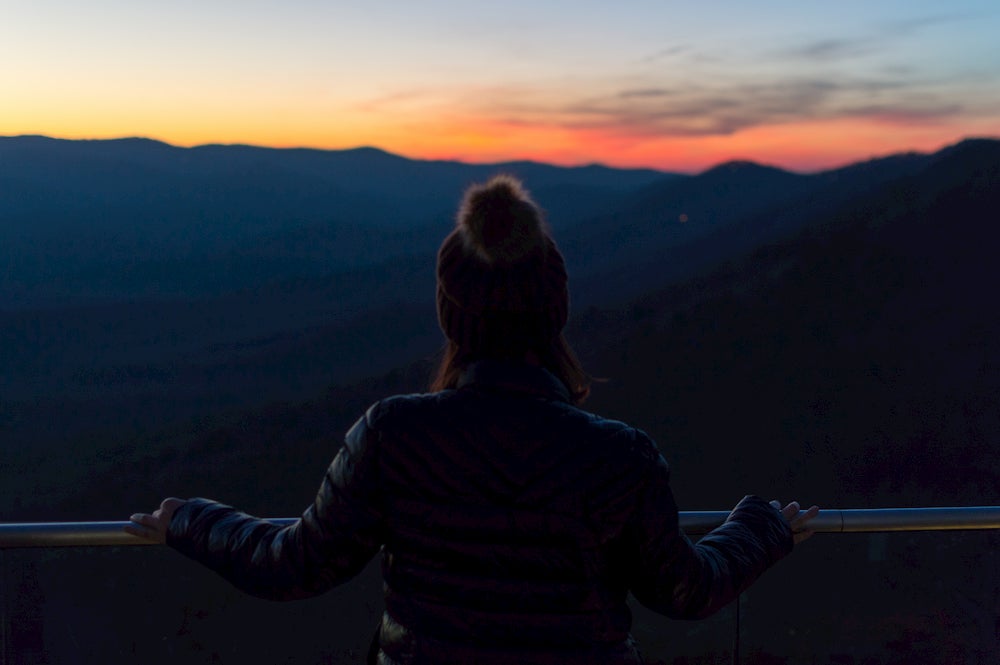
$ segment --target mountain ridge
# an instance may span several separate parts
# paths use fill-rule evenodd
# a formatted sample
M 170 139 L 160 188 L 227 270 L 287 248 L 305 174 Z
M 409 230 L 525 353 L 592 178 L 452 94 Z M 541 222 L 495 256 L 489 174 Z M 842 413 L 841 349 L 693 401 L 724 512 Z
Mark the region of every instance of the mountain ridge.
M 132 294 L 107 302 L 78 303 L 71 307 L 0 309 L 0 332 L 5 340 L 0 357 L 6 370 L 0 380 L 7 401 L 41 400 L 50 406 L 70 397 L 98 411 L 111 407 L 125 390 L 138 395 L 183 394 L 192 409 L 201 400 L 239 401 L 253 398 L 255 381 L 266 382 L 270 396 L 296 395 L 360 376 L 359 372 L 387 370 L 421 348 L 430 355 L 440 334 L 433 319 L 433 269 L 435 248 L 452 225 L 450 209 L 410 238 L 401 235 L 396 254 L 378 238 L 367 238 L 379 259 L 270 280 L 242 282 L 242 276 L 267 262 L 298 261 L 304 252 L 335 246 L 339 237 L 334 226 L 322 225 L 318 235 L 302 228 L 256 249 L 252 238 L 240 249 L 206 257 L 198 270 L 186 275 L 196 286 L 207 277 L 226 288 L 202 298 L 175 297 L 156 291 L 157 279 L 186 264 L 133 259 L 126 274 L 134 281 Z M 666 215 L 676 229 L 678 209 L 661 198 L 648 205 L 650 193 L 679 191 L 697 175 L 649 184 L 603 200 L 615 213 L 596 215 L 555 230 L 570 267 L 574 313 L 593 307 L 612 307 L 707 272 L 714 266 L 796 233 L 845 209 L 878 220 L 880 200 L 888 196 L 897 207 L 944 194 L 949 179 L 978 178 L 976 167 L 988 175 L 1000 142 L 975 141 L 939 156 L 904 156 L 876 160 L 816 176 L 787 175 L 764 170 L 755 173 L 809 184 L 804 194 L 789 199 L 756 191 L 752 183 L 743 183 L 721 196 L 708 186 L 698 204 L 718 218 L 717 226 L 703 231 L 690 228 L 700 222 L 695 212 L 681 237 L 667 232 L 661 220 Z M 308 365 L 293 375 L 274 371 L 280 360 L 320 349 L 325 334 L 346 350 L 324 352 L 325 363 Z M 387 340 L 383 351 L 364 346 L 362 316 L 382 315 L 381 325 L 400 333 L 395 343 Z M 622 237 L 626 223 L 638 230 L 627 243 Z M 942 172 L 912 179 L 935 163 Z M 116 285 L 121 276 L 111 271 L 103 279 Z M 155 297 L 147 298 L 136 288 L 144 283 Z M 15 440 L 31 438 L 28 423 Z M 86 426 L 86 409 L 81 406 L 79 425 Z M 284 253 L 281 238 L 289 239 Z

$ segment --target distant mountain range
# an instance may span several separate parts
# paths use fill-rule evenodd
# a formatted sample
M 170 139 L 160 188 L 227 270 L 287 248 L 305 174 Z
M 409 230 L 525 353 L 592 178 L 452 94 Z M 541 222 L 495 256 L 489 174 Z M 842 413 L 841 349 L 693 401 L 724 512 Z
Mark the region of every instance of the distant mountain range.
M 464 187 L 497 171 L 513 172 L 528 181 L 556 225 L 613 204 L 618 194 L 670 176 L 650 170 L 619 170 L 600 167 L 562 168 L 527 162 L 484 165 L 409 160 L 374 149 L 331 151 L 224 146 L 180 148 L 149 140 L 69 141 L 27 136 L 0 138 L 0 242 L 5 248 L 5 269 L 0 274 L 0 308 L 68 305 L 140 299 L 201 299 L 284 279 L 328 274 L 388 260 L 398 255 L 432 249 L 450 223 Z
M 412 161 L 371 149 L 336 152 L 222 146 L 182 149 L 147 140 L 63 141 L 38 137 L 0 138 L 0 226 L 7 263 L 0 272 L 0 395 L 0 422 L 7 445 L 31 442 L 39 451 L 102 422 L 113 429 L 127 412 L 139 427 L 266 400 L 307 397 L 333 383 L 345 384 L 431 354 L 441 342 L 433 311 L 434 251 L 449 228 L 462 188 L 497 171 L 521 175 L 546 209 L 570 266 L 577 322 L 594 307 L 613 310 L 672 284 L 699 284 L 688 280 L 768 244 L 814 232 L 844 217 L 879 220 L 986 177 L 978 174 L 996 160 L 997 140 L 969 140 L 933 155 L 898 155 L 806 176 L 745 162 L 726 163 L 695 176 L 591 167 L 567 169 L 529 163 L 486 165 Z M 912 243 L 912 231 L 898 224 L 889 243 Z M 51 433 L 40 427 L 53 411 L 61 414 Z
M 1000 141 L 968 141 L 923 160 L 924 167 L 836 206 L 815 208 L 811 223 L 784 237 L 723 261 L 697 276 L 606 306 L 589 305 L 575 316 L 567 333 L 598 381 L 588 407 L 646 427 L 687 472 L 675 481 L 681 492 L 696 503 L 710 503 L 718 488 L 701 483 L 725 456 L 734 460 L 723 475 L 750 488 L 784 486 L 795 494 L 818 493 L 833 500 L 855 502 L 902 493 L 920 501 L 959 502 L 982 487 L 997 487 L 1000 473 L 1000 309 L 992 305 L 1000 267 L 991 255 L 1000 240 L 995 214 L 1000 204 Z M 419 340 L 406 349 L 408 361 L 377 377 L 331 385 L 298 403 L 241 412 L 254 426 L 208 423 L 180 436 L 189 454 L 213 459 L 202 467 L 220 469 L 211 482 L 239 494 L 241 480 L 222 470 L 237 466 L 246 448 L 266 457 L 310 457 L 320 432 L 344 429 L 370 402 L 392 392 L 421 390 L 430 372 L 430 355 L 441 333 L 416 334 L 416 330 L 435 328 L 433 308 L 414 306 L 395 315 L 367 314 L 356 337 L 316 331 L 317 338 L 356 354 L 377 353 L 402 339 Z M 323 350 L 303 347 L 298 353 L 244 357 L 245 364 L 232 366 L 260 383 L 301 372 Z M 300 498 L 297 484 L 275 476 L 266 495 Z M 185 463 L 171 454 L 163 480 L 182 475 Z M 262 357 L 270 358 L 271 378 L 263 374 Z M 390 330 L 408 320 L 408 331 Z
M 451 224 L 463 187 L 500 170 L 523 177 L 547 212 L 571 269 L 575 311 L 614 306 L 694 275 L 844 211 L 867 206 L 908 178 L 923 177 L 945 187 L 949 171 L 938 166 L 952 154 L 995 149 L 995 141 L 971 141 L 934 155 L 897 155 L 822 173 L 802 175 L 744 162 L 727 163 L 695 176 L 591 167 L 568 169 L 530 163 L 487 165 L 411 161 L 372 149 L 345 151 L 275 150 L 242 146 L 212 146 L 184 149 L 146 140 L 64 141 L 38 137 L 0 138 L 0 233 L 5 263 L 0 270 L 0 389 L 16 415 L 7 416 L 10 442 L 28 437 L 44 448 L 32 422 L 55 407 L 64 415 L 63 436 L 95 419 L 114 423 L 124 404 L 157 422 L 204 409 L 262 399 L 310 395 L 324 386 L 382 372 L 436 348 L 440 338 L 433 315 L 434 251 Z

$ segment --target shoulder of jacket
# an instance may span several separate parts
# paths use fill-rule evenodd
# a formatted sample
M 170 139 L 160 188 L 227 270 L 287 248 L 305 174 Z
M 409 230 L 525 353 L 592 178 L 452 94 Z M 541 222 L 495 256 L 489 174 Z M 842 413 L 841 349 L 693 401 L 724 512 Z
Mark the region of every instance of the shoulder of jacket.
M 425 402 L 436 394 L 414 394 L 410 395 L 394 395 L 374 402 L 346 433 L 344 442 L 351 454 L 357 457 L 372 453 L 379 447 L 379 442 L 382 434 L 395 428 L 406 428 L 408 419 L 407 412 L 412 412 L 421 402 Z
M 399 419 L 405 419 L 408 415 L 420 412 L 425 415 L 427 409 L 438 403 L 452 391 L 445 391 L 436 393 L 419 393 L 394 395 L 381 399 L 370 406 L 365 413 L 364 420 L 368 428 L 375 429 L 386 426 Z
M 591 432 L 593 437 L 602 440 L 602 444 L 607 446 L 618 455 L 634 458 L 638 461 L 653 462 L 661 458 L 660 451 L 653 439 L 643 430 L 621 421 L 601 416 L 566 404 L 567 414 L 576 419 Z
M 651 464 L 662 458 L 661 452 L 655 442 L 644 430 L 623 424 L 624 426 L 616 433 L 615 438 L 617 444 L 631 455 Z

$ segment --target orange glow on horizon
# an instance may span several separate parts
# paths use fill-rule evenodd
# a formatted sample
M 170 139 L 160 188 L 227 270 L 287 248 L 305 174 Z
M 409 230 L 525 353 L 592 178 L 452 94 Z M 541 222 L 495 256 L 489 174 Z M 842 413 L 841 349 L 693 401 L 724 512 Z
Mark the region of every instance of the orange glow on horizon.
M 0 49 L 8 66 L 1 70 L 0 136 L 32 134 L 79 139 L 146 137 L 183 147 L 210 144 L 245 144 L 277 148 L 300 147 L 335 150 L 371 146 L 414 159 L 443 159 L 477 163 L 530 160 L 566 166 L 592 164 L 693 173 L 732 159 L 744 159 L 797 171 L 816 171 L 902 151 L 932 151 L 970 136 L 1000 136 L 1000 94 L 995 39 L 1000 14 L 981 11 L 983 2 L 955 3 L 948 12 L 932 12 L 919 3 L 861 3 L 847 16 L 831 5 L 769 12 L 730 1 L 725 11 L 734 21 L 718 21 L 719 9 L 707 4 L 646 3 L 633 11 L 612 11 L 596 4 L 574 8 L 541 4 L 430 6 L 399 2 L 377 11 L 358 3 L 241 3 L 237 12 L 229 3 L 128 3 L 115 10 L 56 0 L 52 3 L 18 3 L 5 13 Z
M 991 120 L 965 127 L 892 124 L 866 118 L 833 120 L 761 126 L 726 135 L 690 136 L 633 136 L 625 128 L 601 129 L 506 123 L 472 118 L 411 118 L 389 125 L 358 114 L 324 118 L 319 112 L 287 118 L 276 112 L 266 119 L 244 119 L 221 108 L 197 121 L 183 115 L 130 113 L 108 114 L 86 125 L 88 130 L 56 113 L 35 116 L 30 123 L 0 123 L 1 135 L 38 134 L 70 139 L 93 139 L 141 136 L 184 147 L 208 144 L 247 144 L 278 148 L 301 147 L 336 150 L 372 146 L 413 159 L 450 160 L 477 163 L 529 160 L 567 166 L 597 163 L 619 168 L 653 168 L 668 171 L 696 173 L 728 160 L 742 159 L 798 171 L 816 171 L 905 151 L 931 152 L 969 136 L 1000 136 L 998 122 Z
M 597 163 L 622 168 L 654 168 L 669 171 L 696 173 L 723 162 L 741 159 L 804 172 L 823 170 L 901 152 L 932 152 L 971 136 L 1000 136 L 1000 124 L 990 121 L 960 129 L 950 126 L 889 125 L 883 122 L 861 118 L 784 124 L 758 127 L 724 136 L 687 136 L 635 137 L 621 131 L 514 125 L 484 122 L 445 126 L 412 134 L 398 133 L 382 144 L 389 150 L 412 158 L 455 160 L 482 163 L 502 161 L 531 160 L 566 166 Z

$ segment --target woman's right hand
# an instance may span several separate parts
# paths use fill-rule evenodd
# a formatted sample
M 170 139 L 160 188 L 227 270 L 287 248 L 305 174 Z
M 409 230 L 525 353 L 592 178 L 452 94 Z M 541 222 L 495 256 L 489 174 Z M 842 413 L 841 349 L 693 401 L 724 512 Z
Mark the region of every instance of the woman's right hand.
M 187 502 L 177 498 L 171 497 L 164 500 L 159 508 L 151 514 L 139 513 L 131 515 L 130 522 L 123 528 L 126 532 L 138 537 L 162 544 L 166 542 L 166 534 L 171 520 L 175 511 Z
M 820 509 L 815 505 L 811 506 L 808 510 L 802 511 L 800 505 L 797 501 L 793 501 L 782 507 L 778 500 L 773 500 L 769 503 L 776 508 L 791 528 L 794 543 L 797 544 L 809 538 L 814 532 L 808 528 L 808 522 L 818 515 Z

